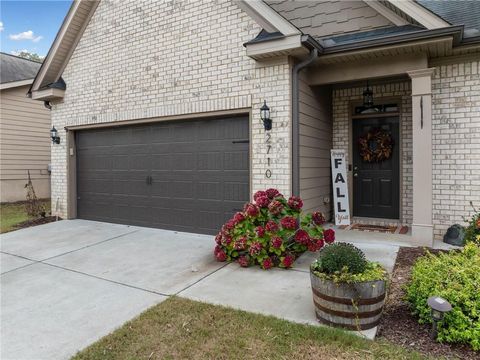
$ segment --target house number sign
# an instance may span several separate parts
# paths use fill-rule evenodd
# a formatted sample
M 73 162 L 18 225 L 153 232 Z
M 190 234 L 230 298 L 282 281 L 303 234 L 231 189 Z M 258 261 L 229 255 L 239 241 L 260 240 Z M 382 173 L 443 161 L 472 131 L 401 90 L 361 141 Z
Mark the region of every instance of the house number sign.
M 271 142 L 271 136 L 270 131 L 267 131 L 266 133 L 265 140 L 267 152 L 266 151 L 267 161 L 267 168 L 265 172 L 265 177 L 267 178 L 271 178 L 272 174 L 272 172 L 270 168 L 271 164 L 271 158 L 270 156 L 272 147 Z

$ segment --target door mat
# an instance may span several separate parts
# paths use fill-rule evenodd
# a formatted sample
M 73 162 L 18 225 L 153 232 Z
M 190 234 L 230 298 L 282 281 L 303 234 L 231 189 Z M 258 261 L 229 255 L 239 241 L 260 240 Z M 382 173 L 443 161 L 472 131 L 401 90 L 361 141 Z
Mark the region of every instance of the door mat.
M 344 226 L 339 226 L 340 229 L 349 230 L 354 230 L 370 232 L 374 232 L 398 234 L 406 234 L 408 231 L 408 226 L 398 225 L 391 225 L 389 226 L 379 225 L 363 224 L 355 223 L 349 226 L 342 225 Z

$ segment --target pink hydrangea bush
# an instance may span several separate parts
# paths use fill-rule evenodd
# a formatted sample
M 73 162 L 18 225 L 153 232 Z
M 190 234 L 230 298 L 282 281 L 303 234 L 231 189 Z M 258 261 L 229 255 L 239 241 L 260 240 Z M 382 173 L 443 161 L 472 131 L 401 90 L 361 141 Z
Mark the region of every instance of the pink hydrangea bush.
M 275 267 L 290 268 L 298 256 L 307 250 L 312 252 L 320 250 L 325 244 L 332 243 L 336 237 L 333 229 L 324 230 L 322 226 L 325 222 L 324 216 L 319 212 L 302 214 L 303 201 L 298 197 L 293 196 L 287 199 L 276 189 L 268 189 L 264 191 L 259 191 L 255 193 L 253 202 L 245 204 L 242 212 L 238 212 L 228 221 L 223 225 L 221 230 L 215 237 L 216 244 L 214 254 L 218 261 L 237 261 L 240 266 L 245 267 L 253 265 L 259 265 L 264 269 Z

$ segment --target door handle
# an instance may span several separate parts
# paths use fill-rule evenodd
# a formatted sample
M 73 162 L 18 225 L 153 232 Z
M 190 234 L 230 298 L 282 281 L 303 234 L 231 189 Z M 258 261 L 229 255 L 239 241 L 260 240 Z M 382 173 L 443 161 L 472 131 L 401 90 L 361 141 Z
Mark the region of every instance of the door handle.
M 358 173 L 354 173 L 353 175 L 354 177 L 358 177 Z
M 152 176 L 148 175 L 146 178 L 146 183 L 147 185 L 151 185 L 153 181 L 153 180 Z

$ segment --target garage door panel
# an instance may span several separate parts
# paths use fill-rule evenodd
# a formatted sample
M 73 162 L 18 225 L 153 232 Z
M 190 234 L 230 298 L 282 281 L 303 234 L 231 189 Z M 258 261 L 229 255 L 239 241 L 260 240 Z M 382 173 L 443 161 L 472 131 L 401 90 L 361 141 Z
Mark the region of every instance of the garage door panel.
M 223 154 L 219 152 L 215 152 L 211 151 L 212 152 L 204 152 L 198 153 L 197 164 L 197 170 L 221 170 L 222 166 Z
M 232 118 L 167 122 L 145 125 L 110 128 L 77 132 L 77 190 L 78 216 L 83 218 L 192 232 L 215 233 L 227 219 L 249 199 L 249 145 L 245 143 L 234 143 L 233 140 L 248 140 L 248 119 L 244 117 L 230 117 Z
M 221 193 L 222 185 L 222 184 L 218 182 L 198 182 L 197 185 L 197 199 L 205 199 L 212 200 L 221 199 L 222 191 Z
M 228 182 L 224 184 L 224 190 L 223 199 L 238 202 L 243 202 L 244 200 L 249 198 L 249 189 L 248 184 L 247 184 L 243 182 Z

